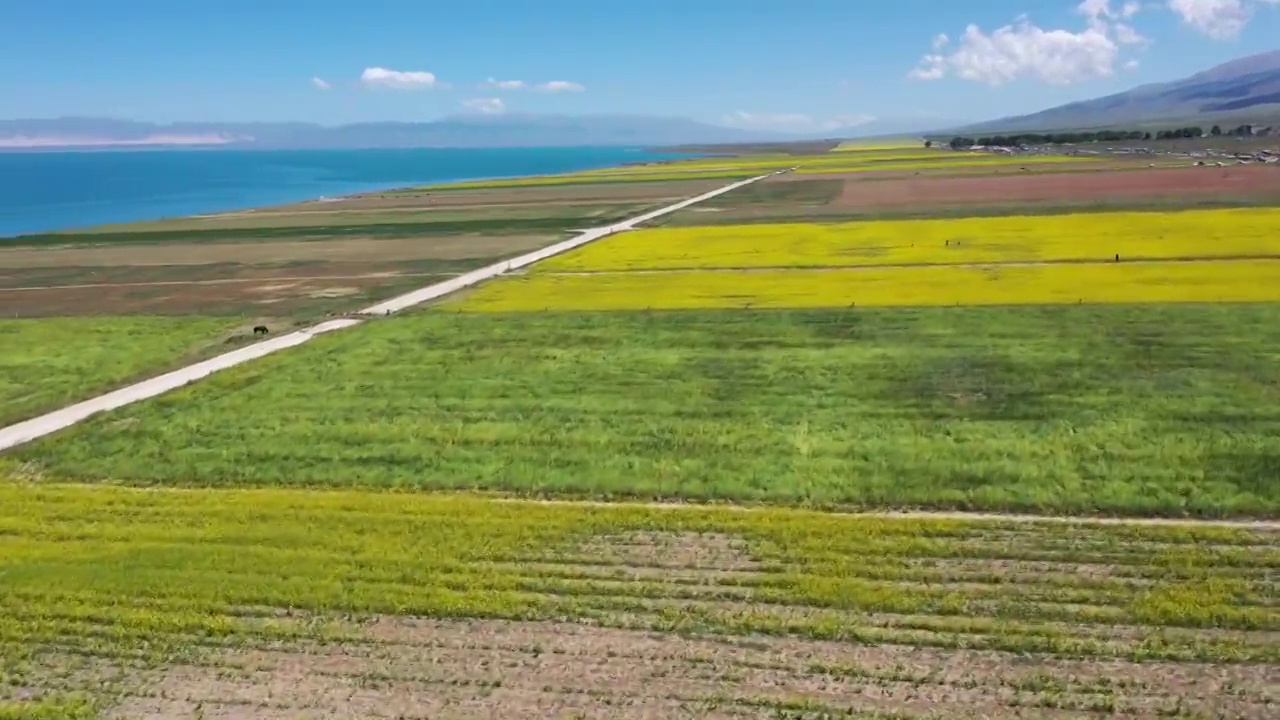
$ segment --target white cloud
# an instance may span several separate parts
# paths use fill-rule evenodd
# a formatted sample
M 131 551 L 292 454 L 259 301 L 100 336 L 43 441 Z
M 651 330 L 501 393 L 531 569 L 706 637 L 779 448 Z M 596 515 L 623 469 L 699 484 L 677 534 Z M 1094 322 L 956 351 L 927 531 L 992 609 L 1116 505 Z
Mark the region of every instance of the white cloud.
M 1133 71 L 1137 69 L 1140 65 L 1139 61 L 1135 59 L 1132 59 L 1127 61 L 1124 65 L 1124 69 L 1128 71 Z
M 722 124 L 737 128 L 802 133 L 827 131 L 843 127 L 851 127 L 866 124 L 875 120 L 875 116 L 865 115 L 838 115 L 820 119 L 807 114 L 797 113 L 752 113 L 740 110 L 722 117 Z
M 482 114 L 491 115 L 502 114 L 505 110 L 505 106 L 503 102 L 500 98 L 475 98 L 462 101 L 463 107 L 470 111 Z
M 485 85 L 489 87 L 504 90 L 519 90 L 526 88 L 526 82 L 519 80 L 498 80 L 491 77 L 486 80 Z
M 1251 20 L 1256 9 L 1261 5 L 1280 5 L 1280 0 L 1167 0 L 1167 7 L 1181 19 L 1188 26 L 1214 39 L 1224 40 L 1236 37 Z
M 331 89 L 331 84 L 323 79 L 318 77 L 313 77 L 311 80 L 311 84 L 316 88 L 320 90 L 327 90 Z
M 534 89 L 541 92 L 555 93 L 572 92 L 580 92 L 585 91 L 585 87 L 581 84 L 575 82 L 555 80 L 557 81 L 550 81 L 534 86 Z
M 429 89 L 441 86 L 434 74 L 426 71 L 399 71 L 378 67 L 372 67 L 364 70 L 360 79 L 361 83 L 368 87 L 373 87 L 395 89 Z
M 976 25 L 970 24 L 961 38 L 954 45 L 946 34 L 936 35 L 932 43 L 932 52 L 926 54 L 908 76 L 918 80 L 937 80 L 949 76 L 996 86 L 1018 79 L 1031 79 L 1054 85 L 1065 85 L 1113 75 L 1121 56 L 1123 46 L 1148 44 L 1148 40 L 1126 21 L 1143 9 L 1139 2 L 1126 2 L 1117 8 L 1108 0 L 1082 0 L 1075 10 L 1086 19 L 1086 27 L 1079 31 L 1039 28 L 1025 16 L 1017 18 L 1014 23 L 987 33 Z

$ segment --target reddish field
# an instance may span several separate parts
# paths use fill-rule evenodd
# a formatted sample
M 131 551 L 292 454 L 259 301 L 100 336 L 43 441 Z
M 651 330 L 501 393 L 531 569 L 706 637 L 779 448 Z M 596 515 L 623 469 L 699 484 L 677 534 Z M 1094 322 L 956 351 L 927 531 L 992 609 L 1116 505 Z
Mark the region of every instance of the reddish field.
M 846 209 L 873 209 L 909 206 L 994 205 L 1013 202 L 1070 203 L 1085 201 L 1207 199 L 1257 200 L 1280 197 L 1280 166 L 1251 165 L 1247 166 L 1166 168 L 1084 173 L 1024 174 L 1006 174 L 981 177 L 917 177 L 871 182 L 846 181 L 842 194 L 828 207 Z

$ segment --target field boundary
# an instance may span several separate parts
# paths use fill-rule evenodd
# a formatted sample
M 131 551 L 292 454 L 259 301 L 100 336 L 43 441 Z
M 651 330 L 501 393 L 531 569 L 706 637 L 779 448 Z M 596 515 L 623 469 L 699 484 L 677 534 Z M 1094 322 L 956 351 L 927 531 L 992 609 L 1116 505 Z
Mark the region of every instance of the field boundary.
M 738 181 L 703 194 L 608 226 L 586 230 L 579 236 L 463 274 L 452 279 L 407 293 L 356 312 L 350 317 L 327 321 L 217 356 L 0 429 L 0 452 L 10 449 L 74 425 L 94 415 L 157 396 L 199 380 L 214 373 L 306 342 L 319 335 L 359 325 L 369 318 L 389 315 L 421 304 L 483 281 L 617 233 L 633 229 L 637 225 L 775 175 L 791 171 L 786 169 Z

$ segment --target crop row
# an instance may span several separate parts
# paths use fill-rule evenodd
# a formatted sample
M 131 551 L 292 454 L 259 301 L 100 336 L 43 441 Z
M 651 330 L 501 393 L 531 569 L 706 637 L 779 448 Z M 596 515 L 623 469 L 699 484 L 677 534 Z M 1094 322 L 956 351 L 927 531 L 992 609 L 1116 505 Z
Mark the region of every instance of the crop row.
M 831 223 L 766 224 L 662 228 L 623 233 L 537 264 L 535 272 L 655 270 L 662 269 L 825 267 L 901 265 L 950 265 L 1022 262 L 1031 263 L 1074 261 L 1113 262 L 1117 254 L 1123 261 L 1200 258 L 1256 258 L 1280 256 L 1280 208 L 1257 208 L 1174 212 L 1132 212 Z
M 667 169 L 648 172 L 619 172 L 610 174 L 576 173 L 571 174 L 520 178 L 470 181 L 427 187 L 433 191 L 490 189 L 610 183 L 721 179 L 728 181 L 748 178 L 760 173 L 748 168 L 741 169 L 732 168 L 719 170 L 687 170 Z
M 416 494 L 261 490 L 169 490 L 0 483 L 0 699 L 13 717 L 40 717 L 53 708 L 89 712 L 81 691 L 122 690 L 129 674 L 178 662 L 192 668 L 219 653 L 257 648 L 274 651 L 305 642 L 337 647 L 367 641 L 366 621 L 389 616 L 583 622 L 598 628 L 855 643 L 849 646 L 989 650 L 1043 657 L 1234 663 L 1243 668 L 1280 661 L 1271 639 L 1280 627 L 1275 598 L 1276 533 L 1261 529 L 1211 528 L 1209 545 L 1187 528 L 991 524 L 983 522 L 843 516 L 803 511 L 572 505 Z M 948 562 L 953 544 L 1013 555 L 999 534 L 1014 531 L 1023 537 L 1022 550 L 1048 549 L 1070 568 L 1070 549 L 1059 545 L 1064 535 L 1100 547 L 1128 538 L 1136 543 L 1126 560 L 1155 568 L 1176 566 L 1181 553 L 1204 561 L 1195 579 L 1073 588 L 1035 583 L 1034 571 L 1011 575 L 1003 584 L 866 575 L 867 568 L 925 559 Z M 619 572 L 605 576 L 575 558 L 611 559 Z M 1250 547 L 1259 563 L 1214 562 Z M 36 701 L 12 702 L 32 688 L 43 689 Z
M 1033 574 L 1014 575 L 1005 583 L 929 583 L 892 577 L 869 580 L 859 574 L 877 561 L 890 568 L 899 557 L 948 556 L 949 540 L 930 533 L 982 533 L 983 524 L 925 520 L 881 520 L 777 510 L 742 512 L 708 509 L 596 508 L 446 497 L 276 491 L 149 491 L 71 486 L 40 488 L 9 485 L 0 490 L 6 553 L 4 600 L 10 622 L 33 618 L 92 619 L 121 612 L 147 618 L 156 612 L 267 606 L 393 612 L 404 602 L 424 609 L 471 603 L 490 612 L 521 612 L 482 598 L 557 597 L 737 600 L 747 595 L 761 604 L 919 615 L 977 616 L 1011 619 L 1086 620 L 1095 605 L 1097 621 L 1109 624 L 1280 629 L 1273 607 L 1275 546 L 1256 551 L 1263 563 L 1244 576 L 1219 573 L 1218 550 L 1161 542 L 1204 558 L 1201 576 L 1194 580 L 1073 590 L 1035 585 Z M 596 556 L 603 547 L 621 555 L 629 566 L 643 566 L 645 557 L 690 565 L 706 576 L 616 579 L 593 577 L 573 564 L 558 565 L 560 556 L 585 550 Z M 1148 556 L 1153 567 L 1177 564 L 1170 551 Z M 1260 541 L 1274 542 L 1274 532 L 1240 530 Z M 1045 541 L 1053 539 L 1057 525 L 1036 526 Z M 75 530 L 77 540 L 59 540 L 58 529 Z M 1087 539 L 1092 531 L 1077 527 L 1072 533 Z M 1153 538 L 1168 539 L 1161 528 L 1151 528 Z
M 1038 156 L 1010 157 L 977 152 L 953 152 L 919 148 L 866 151 L 854 153 L 843 152 L 820 155 L 764 155 L 733 157 L 717 157 L 679 161 L 657 165 L 643 165 L 585 171 L 576 175 L 609 175 L 644 174 L 667 170 L 699 171 L 738 170 L 757 172 L 796 168 L 803 172 L 835 172 L 865 170 L 884 170 L 905 169 L 918 166 L 939 167 L 1045 164 L 1086 164 L 1097 162 L 1093 159 L 1075 156 Z
M 878 171 L 905 171 L 978 167 L 1042 165 L 1060 166 L 1092 162 L 1085 158 L 1061 156 L 1039 156 L 1023 158 L 1012 158 L 976 153 L 949 153 L 907 154 L 902 151 L 892 151 L 883 153 L 842 153 L 823 156 L 749 156 L 738 158 L 715 158 L 656 165 L 606 169 L 537 177 L 471 181 L 429 187 L 434 191 L 471 189 L 523 187 L 614 182 L 636 182 L 693 179 L 742 178 L 795 167 L 799 173 L 820 173 Z
M 563 274 L 541 273 L 499 279 L 443 306 L 473 312 L 502 312 L 737 309 L 1059 305 L 1064 304 L 1203 303 L 1280 302 L 1280 259 L 1180 262 L 1090 263 L 1033 265 L 919 266 L 915 267 L 748 270 L 689 270 Z

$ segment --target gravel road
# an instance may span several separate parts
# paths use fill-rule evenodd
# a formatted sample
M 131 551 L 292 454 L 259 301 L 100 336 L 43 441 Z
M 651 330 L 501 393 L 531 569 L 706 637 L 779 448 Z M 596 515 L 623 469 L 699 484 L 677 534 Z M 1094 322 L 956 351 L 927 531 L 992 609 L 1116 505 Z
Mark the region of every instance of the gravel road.
M 211 374 L 306 342 L 318 335 L 355 326 L 365 321 L 360 318 L 347 318 L 329 321 L 232 351 L 215 357 L 4 428 L 0 428 L 0 452 L 67 428 L 93 415 L 154 397 L 196 381 Z M 384 316 L 404 310 L 513 270 L 562 253 L 613 234 L 633 229 L 638 224 L 677 211 L 768 177 L 791 171 L 784 170 L 729 184 L 720 188 L 606 227 L 589 229 L 570 239 L 391 299 L 360 311 L 357 315 Z

